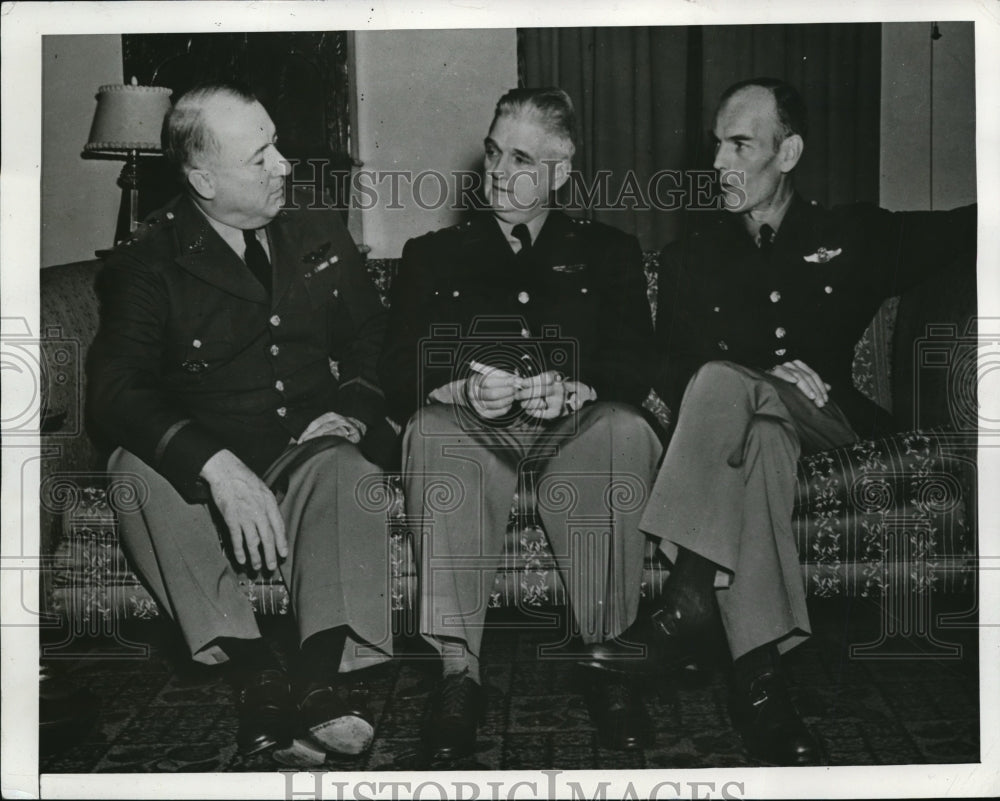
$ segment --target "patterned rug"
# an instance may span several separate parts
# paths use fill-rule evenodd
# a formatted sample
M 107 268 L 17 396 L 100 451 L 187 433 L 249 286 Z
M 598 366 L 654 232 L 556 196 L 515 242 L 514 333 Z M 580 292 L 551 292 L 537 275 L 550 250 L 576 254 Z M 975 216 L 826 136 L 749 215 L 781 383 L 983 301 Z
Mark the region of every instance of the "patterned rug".
M 814 637 L 784 658 L 802 717 L 822 741 L 830 765 L 860 765 L 979 762 L 978 656 L 973 616 L 962 616 L 971 598 L 933 598 L 934 617 L 950 611 L 952 625 L 923 632 L 920 625 L 908 627 L 910 636 L 896 635 L 870 600 L 852 599 L 811 603 Z M 490 616 L 483 657 L 490 703 L 474 757 L 445 767 L 456 769 L 621 769 L 755 766 L 728 723 L 724 669 L 648 681 L 644 696 L 657 730 L 654 746 L 624 754 L 600 748 L 583 701 L 574 688 L 575 669 L 570 661 L 537 658 L 538 646 L 559 640 L 558 631 L 526 628 L 526 620 L 504 613 Z M 40 758 L 42 773 L 127 772 L 264 772 L 282 769 L 270 753 L 245 758 L 237 754 L 234 741 L 236 726 L 231 685 L 220 673 L 198 668 L 184 659 L 175 634 L 166 623 L 146 620 L 123 629 L 116 643 L 83 638 L 72 641 L 61 664 L 67 675 L 99 696 L 103 704 L 92 726 L 82 727 L 76 741 Z M 399 659 L 364 672 L 376 721 L 376 738 L 370 752 L 356 757 L 329 757 L 323 768 L 337 771 L 426 769 L 417 758 L 420 721 L 435 665 L 418 639 L 398 639 Z M 264 634 L 282 659 L 295 636 L 287 618 L 263 619 Z M 149 647 L 145 657 L 134 653 L 139 644 Z

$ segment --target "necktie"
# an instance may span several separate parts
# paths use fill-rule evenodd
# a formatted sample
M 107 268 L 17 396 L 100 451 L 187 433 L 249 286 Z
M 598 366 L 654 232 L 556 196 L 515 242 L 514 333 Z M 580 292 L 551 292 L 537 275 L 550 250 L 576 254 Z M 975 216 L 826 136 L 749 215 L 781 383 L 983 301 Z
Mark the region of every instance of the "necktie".
M 759 231 L 759 246 L 761 251 L 765 253 L 769 252 L 772 246 L 776 232 L 769 224 L 763 224 Z
M 529 253 L 532 247 L 530 232 L 525 224 L 521 223 L 514 226 L 512 230 L 512 235 L 521 243 L 521 248 L 517 255 L 519 259 L 524 259 Z
M 267 292 L 271 292 L 271 266 L 267 255 L 254 230 L 243 230 L 243 236 L 246 247 L 244 257 L 245 263 Z

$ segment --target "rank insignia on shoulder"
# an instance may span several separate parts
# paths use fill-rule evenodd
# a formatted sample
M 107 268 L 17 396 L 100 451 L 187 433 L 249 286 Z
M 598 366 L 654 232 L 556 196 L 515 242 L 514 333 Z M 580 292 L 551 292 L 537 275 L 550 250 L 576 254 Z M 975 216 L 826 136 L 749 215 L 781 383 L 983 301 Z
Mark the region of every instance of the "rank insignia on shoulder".
M 587 265 L 584 263 L 576 263 L 578 264 L 556 265 L 552 265 L 551 270 L 554 272 L 566 274 L 571 274 L 581 272 L 587 269 Z
M 810 263 L 826 263 L 838 256 L 842 253 L 842 248 L 830 249 L 824 247 L 820 247 L 812 254 L 807 255 L 803 257 L 804 261 Z
M 307 253 L 303 257 L 303 262 L 313 264 L 322 260 L 330 248 L 332 243 L 330 242 L 325 242 L 316 249 Z
M 206 362 L 198 360 L 187 360 L 182 365 L 183 369 L 190 373 L 199 373 L 206 369 L 208 365 Z
M 140 241 L 149 233 L 154 225 L 158 224 L 159 220 L 147 220 L 138 224 L 135 230 L 130 233 L 128 237 L 121 242 L 128 246 Z

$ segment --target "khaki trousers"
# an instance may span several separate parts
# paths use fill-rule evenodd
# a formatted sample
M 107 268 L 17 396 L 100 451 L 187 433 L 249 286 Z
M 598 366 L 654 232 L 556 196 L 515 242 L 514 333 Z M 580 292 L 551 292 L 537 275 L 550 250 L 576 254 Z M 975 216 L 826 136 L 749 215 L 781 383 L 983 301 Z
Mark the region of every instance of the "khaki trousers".
M 341 439 L 323 444 L 317 440 L 288 449 L 269 469 L 264 481 L 280 481 L 279 506 L 286 528 L 290 555 L 279 564 L 297 623 L 300 642 L 316 632 L 346 624 L 351 630 L 341 663 L 342 672 L 385 660 L 393 648 L 388 586 L 388 540 L 384 505 L 365 503 L 363 486 L 378 479 L 379 469 L 363 458 L 355 446 Z M 249 601 L 238 585 L 238 574 L 220 544 L 220 535 L 227 544 L 230 536 L 207 503 L 188 504 L 163 477 L 131 453 L 120 448 L 110 458 L 109 471 L 113 474 L 134 474 L 148 489 L 148 498 L 138 511 L 119 514 L 120 538 L 133 566 L 145 581 L 162 609 L 178 623 L 194 659 L 206 663 L 225 661 L 225 655 L 211 642 L 219 637 L 254 638 L 261 636 Z
M 588 644 L 620 635 L 636 617 L 646 539 L 637 526 L 662 449 L 658 439 L 636 409 L 624 404 L 598 402 L 550 426 L 492 427 L 479 421 L 464 407 L 441 404 L 425 406 L 414 415 L 404 435 L 403 455 L 406 508 L 413 525 L 421 584 L 421 632 L 436 648 L 449 639 L 462 640 L 473 655 L 479 656 L 487 607 L 502 549 L 519 470 L 530 466 L 537 474 L 537 508 L 571 604 L 577 634 Z
M 702 366 L 689 382 L 678 413 L 677 424 L 640 525 L 642 530 L 659 538 L 662 552 L 673 561 L 679 546 L 699 554 L 721 566 L 729 583 L 716 594 L 732 658 L 772 641 L 784 652 L 805 639 L 810 632 L 801 569 L 791 523 L 799 454 L 842 446 L 858 439 L 846 419 L 833 401 L 818 409 L 796 386 L 757 370 L 727 362 L 713 362 Z

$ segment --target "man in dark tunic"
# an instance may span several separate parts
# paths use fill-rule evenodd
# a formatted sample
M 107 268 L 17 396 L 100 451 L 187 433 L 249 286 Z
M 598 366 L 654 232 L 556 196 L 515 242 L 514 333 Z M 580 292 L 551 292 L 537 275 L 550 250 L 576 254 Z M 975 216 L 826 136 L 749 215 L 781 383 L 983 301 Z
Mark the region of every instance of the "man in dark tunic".
M 359 449 L 385 421 L 383 396 L 377 386 L 376 363 L 385 328 L 385 314 L 353 244 L 335 210 L 282 210 L 288 166 L 277 149 L 274 125 L 259 101 L 239 87 L 215 85 L 193 90 L 179 99 L 164 123 L 166 150 L 183 175 L 186 193 L 155 214 L 138 234 L 113 252 L 100 278 L 101 326 L 89 359 L 89 413 L 99 432 L 117 448 L 110 460 L 110 473 L 131 475 L 144 499 L 140 510 L 119 515 L 122 545 L 164 611 L 178 623 L 194 660 L 205 663 L 231 662 L 240 684 L 238 746 L 244 754 L 262 750 L 301 732 L 327 750 L 355 753 L 369 746 L 373 732 L 370 717 L 338 675 L 391 654 L 387 583 L 387 540 L 383 512 L 359 505 L 358 482 L 380 471 Z M 293 698 L 287 678 L 262 638 L 227 551 L 243 566 L 282 572 L 299 629 L 301 651 Z M 339 379 L 331 373 L 330 359 L 339 362 Z
M 660 539 L 660 547 L 674 565 L 655 622 L 669 653 L 686 654 L 697 634 L 719 610 L 734 665 L 730 713 L 751 754 L 777 764 L 807 764 L 819 760 L 817 743 L 791 706 L 777 656 L 808 637 L 809 625 L 800 565 L 791 527 L 797 457 L 892 430 L 891 417 L 852 387 L 851 370 L 854 345 L 883 300 L 952 263 L 958 253 L 975 247 L 975 207 L 946 212 L 891 213 L 864 203 L 827 210 L 796 195 L 791 177 L 805 146 L 805 107 L 797 91 L 782 81 L 764 78 L 736 84 L 723 95 L 715 120 L 716 158 L 725 210 L 691 214 L 692 232 L 663 251 L 656 337 L 659 347 L 656 390 L 676 414 L 677 423 L 640 527 Z
M 485 617 L 520 471 L 537 476 L 538 512 L 555 555 L 588 667 L 591 711 L 604 742 L 613 747 L 637 747 L 649 742 L 650 726 L 636 689 L 616 672 L 593 669 L 615 661 L 610 641 L 631 625 L 637 611 L 645 539 L 636 526 L 662 447 L 637 408 L 648 392 L 651 325 L 637 240 L 613 228 L 570 218 L 550 206 L 551 194 L 566 181 L 573 151 L 573 107 L 567 95 L 558 88 L 513 90 L 500 99 L 485 145 L 485 191 L 491 208 L 465 223 L 408 241 L 393 289 L 389 330 L 379 372 L 392 415 L 407 426 L 403 446 L 405 497 L 421 559 L 421 632 L 443 657 L 443 679 L 430 704 L 422 738 L 432 759 L 458 756 L 473 750 L 482 696 L 478 661 Z

